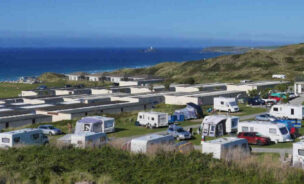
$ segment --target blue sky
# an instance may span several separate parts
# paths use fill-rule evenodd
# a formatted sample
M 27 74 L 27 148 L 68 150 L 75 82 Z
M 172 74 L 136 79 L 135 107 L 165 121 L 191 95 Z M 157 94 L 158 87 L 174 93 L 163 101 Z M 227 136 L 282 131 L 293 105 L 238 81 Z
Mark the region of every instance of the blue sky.
M 151 45 L 158 46 L 180 46 L 193 47 L 209 45 L 243 45 L 260 44 L 265 45 L 303 42 L 304 38 L 304 0 L 298 0 L 174 0 L 0 0 L 0 46 L 80 46 L 91 46 L 138 47 Z

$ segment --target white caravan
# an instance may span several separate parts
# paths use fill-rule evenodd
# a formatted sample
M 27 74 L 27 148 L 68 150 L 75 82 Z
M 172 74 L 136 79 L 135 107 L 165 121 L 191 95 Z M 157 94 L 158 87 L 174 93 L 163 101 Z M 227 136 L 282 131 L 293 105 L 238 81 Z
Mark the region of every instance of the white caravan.
M 157 112 L 139 112 L 137 117 L 137 121 L 139 124 L 140 125 L 149 127 L 153 128 L 154 127 L 161 127 L 168 126 L 168 115 L 167 113 Z
M 175 142 L 175 141 L 174 137 L 170 135 L 165 135 L 153 134 L 151 135 L 144 136 L 136 138 L 135 138 L 131 140 L 131 152 L 138 153 L 145 153 L 153 151 L 156 151 L 153 149 L 157 149 L 157 147 L 152 147 L 155 146 L 160 146 L 172 144 L 172 146 Z
M 220 159 L 233 159 L 234 156 L 242 156 L 240 157 L 247 156 L 250 152 L 250 148 L 246 139 L 242 139 L 234 137 L 224 137 L 226 138 L 221 138 L 209 141 L 203 142 L 202 143 L 202 153 L 209 154 L 213 154 L 213 158 Z M 235 154 L 235 152 L 239 152 L 239 154 Z
M 281 142 L 287 142 L 292 141 L 290 134 L 287 128 L 284 124 L 279 123 L 275 123 L 268 121 L 246 121 L 242 122 L 239 122 L 238 127 L 238 133 L 243 132 L 257 132 L 264 136 L 269 137 L 271 140 L 272 141 L 276 143 Z
M 238 112 L 239 110 L 239 108 L 237 102 L 235 98 L 219 97 L 215 97 L 214 100 L 214 110 L 230 112 Z
M 271 78 L 281 79 L 285 79 L 287 77 L 283 74 L 275 74 L 271 76 L 273 77 Z
M 90 117 L 85 117 L 76 122 L 75 133 L 76 134 L 83 132 L 96 132 L 94 133 L 100 132 L 105 133 L 114 132 L 115 130 L 115 122 L 114 118 L 98 116 L 92 116 Z
M 295 142 L 297 143 L 293 143 L 293 147 L 292 160 L 292 165 L 296 167 L 299 167 L 304 169 L 304 142 Z
M 230 133 L 237 132 L 239 117 L 235 116 L 219 115 L 209 115 L 211 116 L 206 116 L 203 120 L 201 126 L 202 135 L 207 136 L 213 137 L 222 136 L 225 134 Z
M 75 146 L 75 147 L 84 148 L 99 148 L 107 144 L 108 140 L 108 139 L 105 133 L 100 133 L 102 132 L 97 133 L 91 132 L 84 132 L 76 134 L 71 134 L 71 144 Z
M 36 129 L 26 128 L 28 129 L 24 129 L 13 131 L 8 132 L 0 133 L 0 147 L 4 148 L 11 147 L 16 147 L 26 145 L 43 145 L 49 143 L 48 137 L 42 133 L 42 130 Z
M 285 104 L 281 104 L 279 105 L 273 105 L 270 110 L 269 114 L 278 118 L 295 119 L 303 120 L 303 106 L 301 105 L 293 105 Z

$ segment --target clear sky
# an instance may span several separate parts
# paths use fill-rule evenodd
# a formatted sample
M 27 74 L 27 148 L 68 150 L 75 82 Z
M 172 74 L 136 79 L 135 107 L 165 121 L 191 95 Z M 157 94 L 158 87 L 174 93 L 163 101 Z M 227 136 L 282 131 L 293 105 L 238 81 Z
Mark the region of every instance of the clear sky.
M 151 45 L 158 46 L 195 46 L 232 44 L 239 45 L 283 43 L 291 43 L 304 42 L 304 0 L 0 0 L 0 46 L 91 46 L 138 47 Z

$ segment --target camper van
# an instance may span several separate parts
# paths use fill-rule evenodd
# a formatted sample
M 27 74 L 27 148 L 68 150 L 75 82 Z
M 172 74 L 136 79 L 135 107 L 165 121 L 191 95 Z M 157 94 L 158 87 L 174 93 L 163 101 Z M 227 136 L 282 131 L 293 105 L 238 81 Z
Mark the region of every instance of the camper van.
M 92 116 L 90 117 L 85 117 L 76 122 L 75 133 L 76 134 L 83 132 L 93 132 L 97 133 L 98 132 L 107 133 L 114 132 L 115 130 L 115 122 L 114 118 L 98 116 Z
M 13 131 L 8 132 L 0 133 L 0 147 L 4 148 L 21 146 L 24 145 L 43 145 L 49 143 L 48 137 L 42 133 L 42 131 L 38 129 L 34 129 L 26 128 L 28 129 L 24 129 Z
M 272 141 L 276 143 L 281 142 L 287 142 L 292 141 L 290 134 L 287 128 L 284 124 L 280 123 L 275 123 L 267 121 L 246 121 L 242 122 L 239 122 L 238 127 L 238 133 L 243 132 L 256 132 L 266 137 L 269 137 L 271 140 Z
M 225 134 L 230 133 L 237 132 L 239 117 L 235 116 L 217 115 L 209 115 L 211 116 L 206 116 L 203 120 L 200 128 L 202 131 L 202 135 L 207 136 L 213 137 L 222 136 Z
M 145 136 L 135 138 L 131 140 L 131 152 L 138 153 L 147 153 L 153 151 L 154 151 L 153 146 L 172 145 L 175 143 L 174 137 L 170 135 L 165 135 L 154 134 Z M 156 147 L 155 149 L 157 149 Z
M 75 134 L 71 134 L 71 144 L 79 148 L 99 148 L 107 144 L 108 139 L 105 133 L 100 133 L 102 132 L 97 133 L 93 132 L 83 132 L 81 133 Z
M 219 97 L 215 97 L 214 100 L 214 109 L 219 111 L 234 112 L 238 112 L 239 110 L 239 108 L 237 102 L 235 98 Z
M 303 118 L 303 106 L 301 105 L 295 105 L 281 104 L 279 105 L 273 105 L 270 110 L 270 115 L 274 116 L 278 118 L 293 119 L 298 119 L 302 120 Z
M 155 112 L 139 112 L 138 114 L 137 121 L 139 125 L 146 126 L 152 128 L 154 128 L 168 126 L 168 115 L 167 113 Z
M 221 138 L 209 141 L 203 142 L 202 143 L 202 153 L 209 154 L 213 154 L 213 158 L 220 159 L 233 159 L 233 156 L 237 155 L 240 156 L 247 156 L 250 152 L 250 148 L 246 139 L 242 139 L 234 137 L 224 137 L 226 138 Z M 240 152 L 240 154 L 233 154 L 236 152 Z
M 292 165 L 296 167 L 299 167 L 304 169 L 304 142 L 300 141 L 302 142 L 299 142 L 293 143 L 293 147 L 292 160 Z

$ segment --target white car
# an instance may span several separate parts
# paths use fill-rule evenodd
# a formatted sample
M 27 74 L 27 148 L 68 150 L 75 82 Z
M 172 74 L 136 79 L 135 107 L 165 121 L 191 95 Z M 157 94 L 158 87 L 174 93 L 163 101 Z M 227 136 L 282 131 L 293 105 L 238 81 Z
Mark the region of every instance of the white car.
M 61 130 L 56 128 L 52 125 L 41 125 L 37 128 L 41 130 L 42 130 L 43 134 L 52 135 L 58 135 L 62 133 L 62 132 Z

